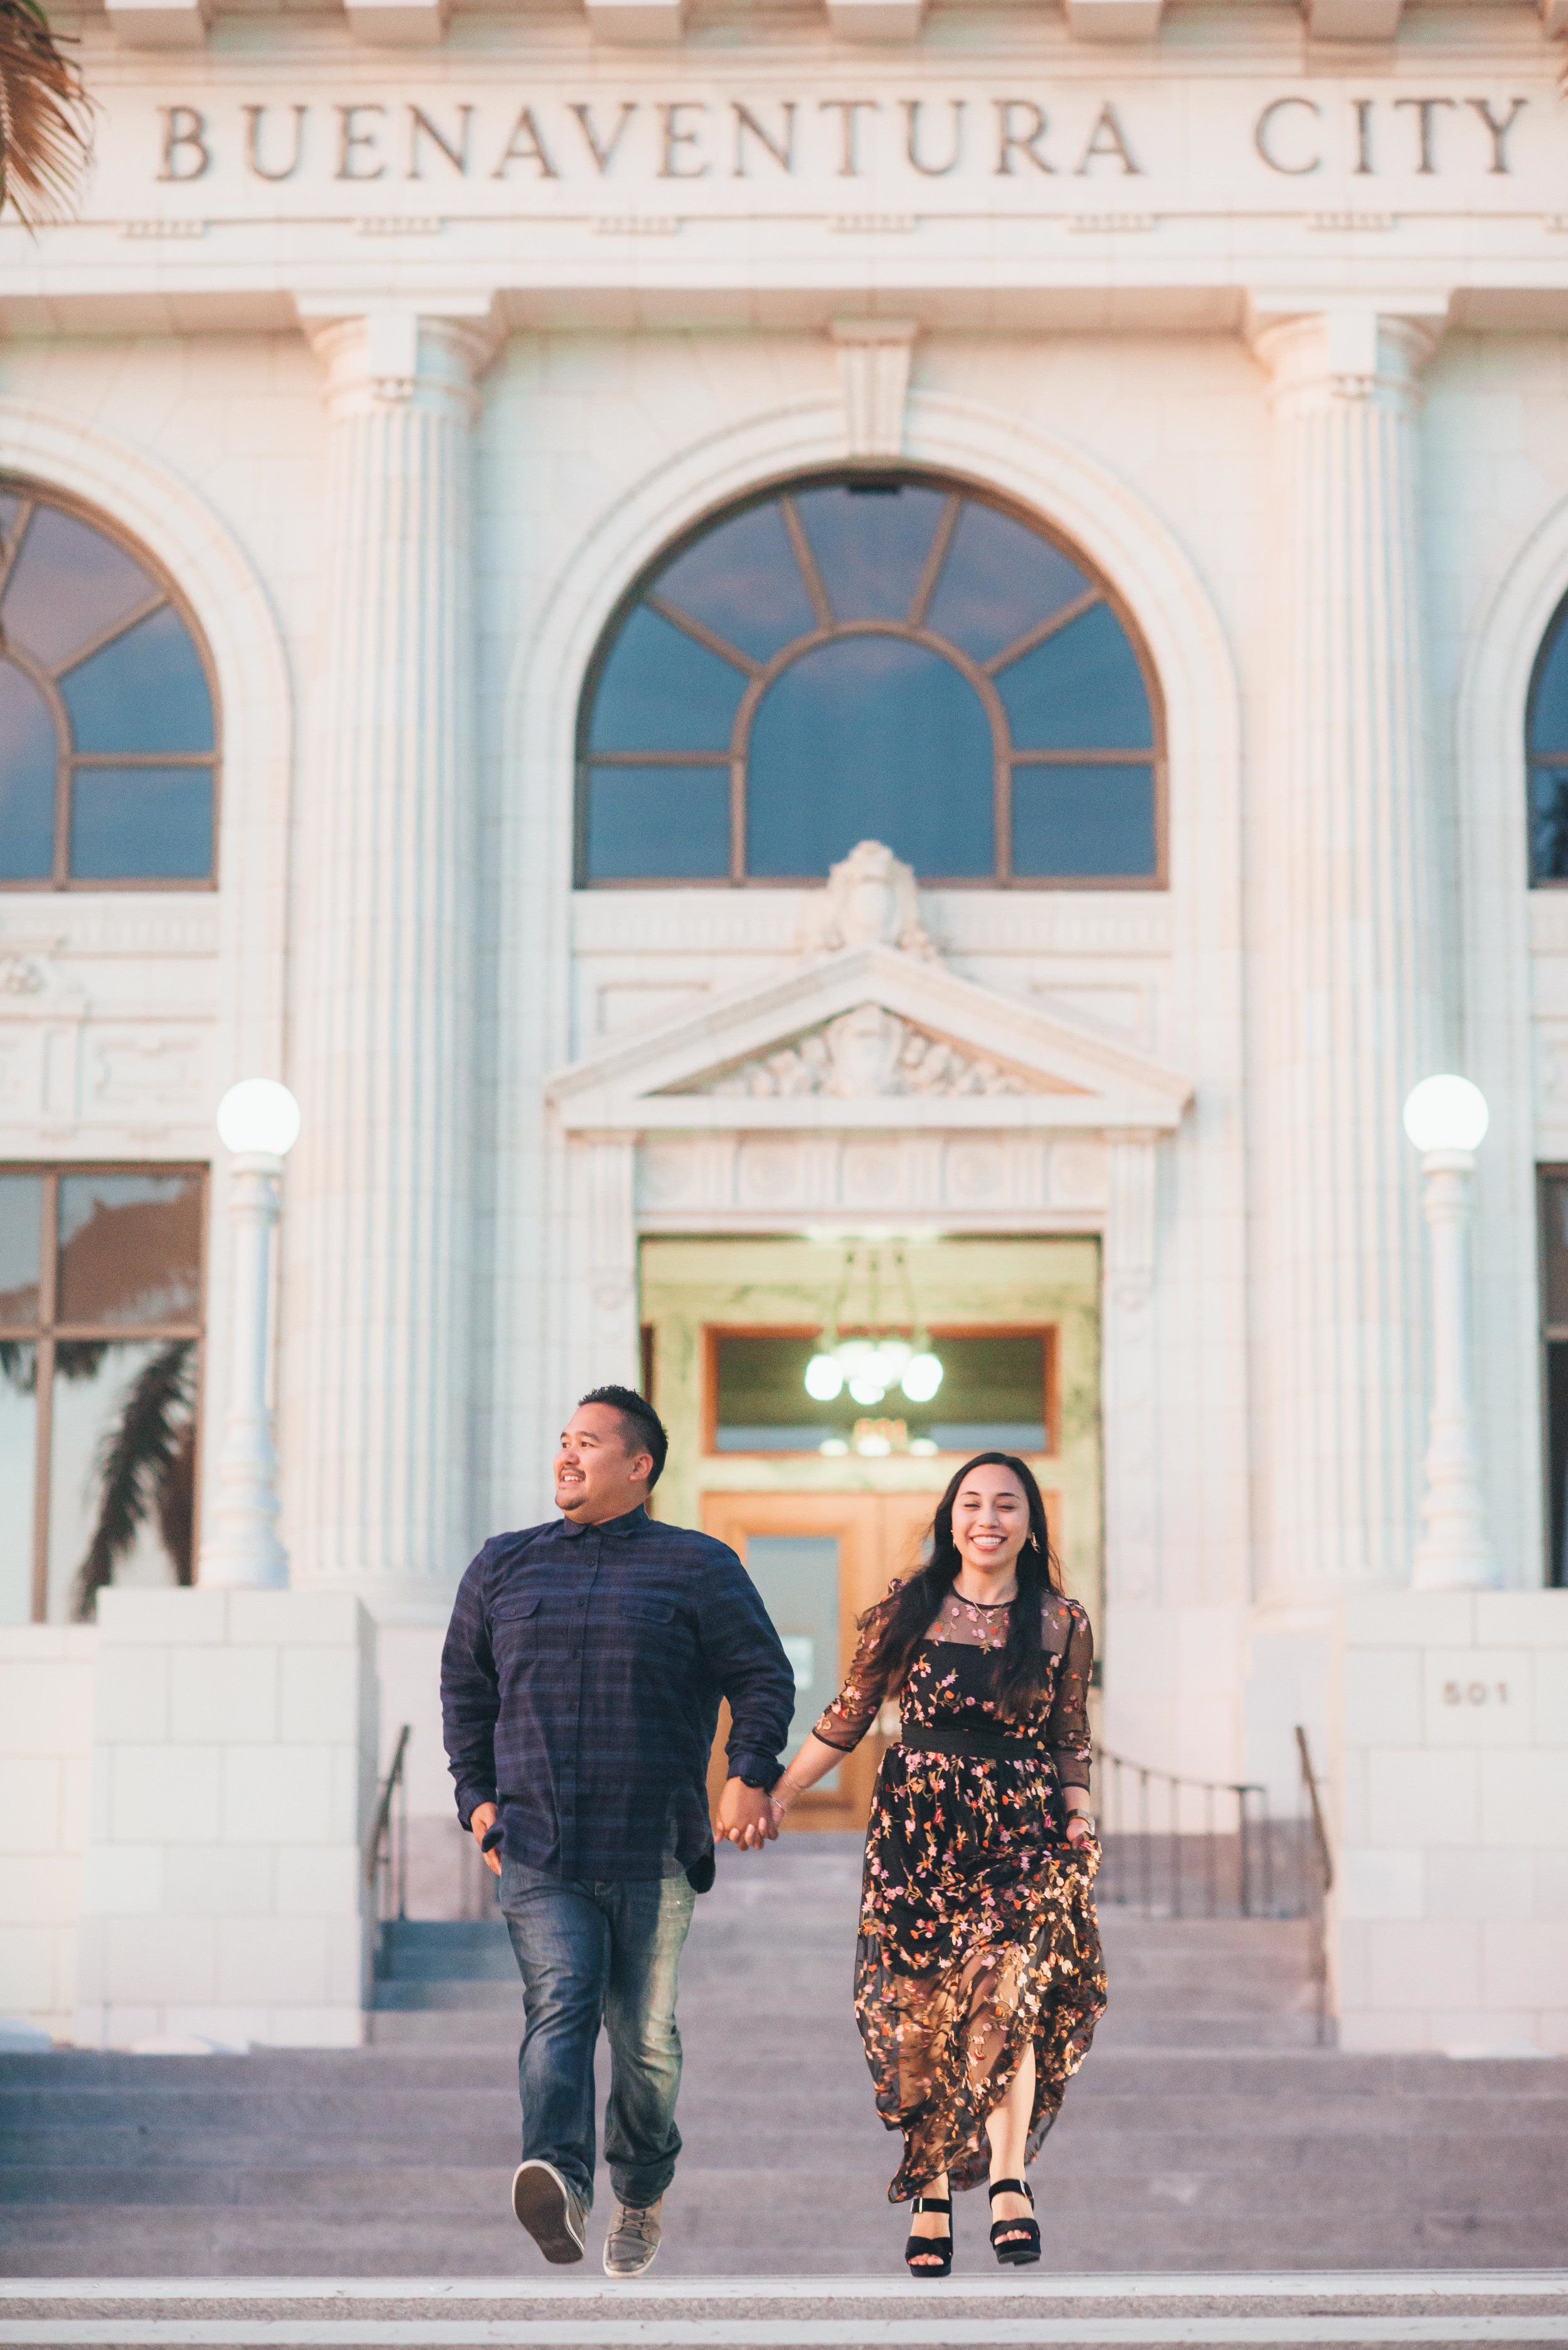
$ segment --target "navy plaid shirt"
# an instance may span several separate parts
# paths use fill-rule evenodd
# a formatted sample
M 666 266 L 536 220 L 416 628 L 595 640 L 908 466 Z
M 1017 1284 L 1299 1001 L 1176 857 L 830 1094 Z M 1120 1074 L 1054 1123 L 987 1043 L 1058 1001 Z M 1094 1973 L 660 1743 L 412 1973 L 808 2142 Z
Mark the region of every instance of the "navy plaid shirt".
M 462 1825 L 481 1803 L 497 1803 L 506 1856 L 561 1877 L 604 1881 L 659 1877 L 670 1859 L 688 1869 L 711 1853 L 705 1778 L 722 1698 L 730 1703 L 729 1772 L 773 1783 L 796 1700 L 793 1672 L 763 1602 L 733 1550 L 706 1535 L 650 1519 L 643 1508 L 597 1526 L 561 1521 L 490 1539 L 465 1572 L 454 1606 L 441 1666 L 444 1738 Z

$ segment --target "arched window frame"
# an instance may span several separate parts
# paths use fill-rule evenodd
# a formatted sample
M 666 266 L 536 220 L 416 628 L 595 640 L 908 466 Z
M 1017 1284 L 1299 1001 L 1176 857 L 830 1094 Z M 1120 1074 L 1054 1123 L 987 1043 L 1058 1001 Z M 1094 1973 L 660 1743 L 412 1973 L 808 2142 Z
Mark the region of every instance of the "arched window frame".
M 711 509 L 661 548 L 620 597 L 597 642 L 584 681 L 577 711 L 574 837 L 574 886 L 593 890 L 687 889 L 794 889 L 822 887 L 824 876 L 752 876 L 745 871 L 747 756 L 752 726 L 765 690 L 792 663 L 823 644 L 857 635 L 895 636 L 935 650 L 966 675 L 984 706 L 992 730 L 995 866 L 991 876 L 920 875 L 922 885 L 931 889 L 1162 891 L 1168 889 L 1168 767 L 1164 696 L 1143 634 L 1124 598 L 1081 546 L 1032 508 L 954 473 L 909 465 L 877 469 L 843 465 L 780 476 Z M 1012 766 L 1128 764 L 1127 751 L 1013 752 L 995 674 L 1103 602 L 1120 623 L 1138 664 L 1149 706 L 1153 745 L 1140 761 L 1153 769 L 1155 859 L 1151 874 L 1015 876 L 1011 869 Z M 720 525 L 777 500 L 781 506 L 819 626 L 764 663 L 752 660 L 727 753 L 589 753 L 589 734 L 599 682 L 624 627 L 639 603 L 732 665 L 736 650 L 684 612 L 662 605 L 650 586 L 677 559 Z M 988 506 L 1049 543 L 1093 583 L 1091 590 L 1052 615 L 1033 633 L 1003 648 L 990 662 L 979 663 L 953 642 L 911 623 L 881 619 L 823 625 L 831 613 L 803 526 L 790 501 L 800 493 L 844 484 L 924 487 L 947 493 L 951 503 L 936 530 L 909 613 L 924 617 L 965 500 Z M 729 767 L 730 870 L 725 876 L 589 878 L 587 850 L 589 769 L 614 764 Z
M 0 890 L 7 893 L 209 892 L 218 888 L 218 847 L 221 828 L 223 725 L 218 680 L 212 654 L 192 606 L 167 570 L 148 547 L 98 507 L 48 484 L 16 474 L 0 473 L 0 492 L 22 502 L 17 524 L 0 550 L 0 601 L 24 545 L 34 509 L 42 506 L 56 508 L 117 546 L 153 580 L 158 592 L 85 644 L 58 672 L 48 671 L 20 646 L 6 643 L 4 656 L 27 676 L 47 702 L 56 728 L 54 866 L 49 877 L 0 879 Z M 77 668 L 103 647 L 166 606 L 174 611 L 188 632 L 202 670 L 213 710 L 213 746 L 212 753 L 125 752 L 78 753 L 70 748 L 71 728 L 56 677 Z M 212 775 L 213 868 L 206 876 L 170 877 L 77 878 L 69 872 L 71 788 L 77 768 L 202 768 Z
M 1531 887 L 1551 889 L 1568 889 L 1568 871 L 1543 871 L 1538 868 L 1538 816 L 1535 799 L 1536 776 L 1543 770 L 1558 776 L 1564 790 L 1568 792 L 1568 740 L 1548 746 L 1537 743 L 1537 702 L 1550 660 L 1568 644 L 1568 597 L 1564 595 L 1542 635 L 1532 667 L 1526 705 L 1525 737 L 1526 775 L 1526 803 Z

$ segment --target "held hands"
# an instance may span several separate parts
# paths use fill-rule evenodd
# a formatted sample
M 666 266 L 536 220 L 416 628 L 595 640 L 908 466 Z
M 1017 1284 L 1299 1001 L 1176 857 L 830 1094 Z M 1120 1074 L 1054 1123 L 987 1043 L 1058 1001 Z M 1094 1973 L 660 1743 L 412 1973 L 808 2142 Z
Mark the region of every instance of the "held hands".
M 729 1841 L 742 1850 L 759 1850 L 766 1841 L 776 1840 L 778 1810 L 764 1790 L 750 1788 L 739 1778 L 732 1777 L 725 1784 L 713 1827 L 716 1839 Z

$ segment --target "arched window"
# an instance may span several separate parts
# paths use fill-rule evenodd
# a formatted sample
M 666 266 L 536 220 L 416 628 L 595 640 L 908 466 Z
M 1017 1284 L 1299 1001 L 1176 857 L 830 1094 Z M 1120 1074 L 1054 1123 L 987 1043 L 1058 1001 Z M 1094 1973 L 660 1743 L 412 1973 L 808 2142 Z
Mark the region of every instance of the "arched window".
M 1568 601 L 1565 598 L 1548 629 L 1538 658 L 1530 692 L 1527 723 L 1527 749 L 1530 774 L 1532 880 L 1535 882 L 1568 882 Z
M 170 584 L 146 556 L 55 494 L 18 482 L 0 480 L 0 886 L 39 889 L 201 886 L 213 879 L 216 768 L 214 697 L 203 650 Z
M 927 476 L 826 475 L 762 496 L 711 522 L 656 564 L 608 629 L 584 699 L 579 743 L 578 880 L 588 887 L 652 882 L 791 883 L 820 879 L 863 837 L 879 838 L 933 884 L 1145 887 L 1163 881 L 1159 717 L 1150 669 L 1108 589 L 1083 559 L 1039 526 L 970 489 Z

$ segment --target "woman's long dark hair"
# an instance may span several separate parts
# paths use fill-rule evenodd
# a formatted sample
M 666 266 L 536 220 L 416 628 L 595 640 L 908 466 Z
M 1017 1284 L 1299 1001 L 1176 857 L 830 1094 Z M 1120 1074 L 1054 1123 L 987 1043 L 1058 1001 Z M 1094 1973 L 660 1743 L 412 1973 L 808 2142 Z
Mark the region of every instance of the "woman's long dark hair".
M 1047 1682 L 1047 1654 L 1042 1639 L 1042 1603 L 1048 1593 L 1063 1591 L 1058 1563 L 1051 1548 L 1043 1497 L 1032 1471 L 1022 1459 L 1001 1451 L 985 1451 L 972 1457 L 954 1474 L 935 1512 L 930 1530 L 931 1557 L 894 1591 L 867 1665 L 891 1693 L 902 1685 L 918 1649 L 952 1586 L 962 1562 L 952 1534 L 952 1513 L 957 1495 L 970 1473 L 981 1465 L 1004 1466 L 1016 1480 L 1027 1503 L 1031 1532 L 1016 1561 L 1017 1597 L 1011 1608 L 997 1690 L 999 1711 L 1003 1720 L 1020 1721 L 1044 1695 Z

